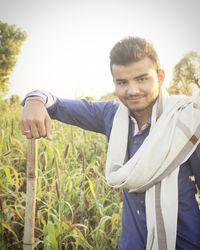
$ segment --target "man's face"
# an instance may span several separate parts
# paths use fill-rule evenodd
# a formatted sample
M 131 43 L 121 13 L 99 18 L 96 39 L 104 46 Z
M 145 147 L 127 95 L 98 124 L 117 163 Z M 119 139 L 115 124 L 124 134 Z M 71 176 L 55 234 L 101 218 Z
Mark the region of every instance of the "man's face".
M 130 111 L 134 116 L 134 113 L 146 112 L 150 114 L 153 105 L 160 92 L 160 88 L 163 82 L 164 78 L 164 73 L 161 69 L 157 72 L 151 60 L 147 57 L 137 62 L 134 62 L 125 66 L 121 65 L 113 65 L 112 68 L 113 79 L 115 86 L 115 90 L 116 94 L 120 100 Z

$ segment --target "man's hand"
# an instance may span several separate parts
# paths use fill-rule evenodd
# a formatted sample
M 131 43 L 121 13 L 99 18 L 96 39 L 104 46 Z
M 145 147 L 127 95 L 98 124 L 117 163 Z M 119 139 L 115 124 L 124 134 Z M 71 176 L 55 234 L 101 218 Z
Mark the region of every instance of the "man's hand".
M 46 137 L 50 140 L 51 140 L 51 119 L 49 116 L 45 106 L 41 101 L 35 100 L 27 100 L 25 104 L 24 108 L 23 108 L 20 120 L 22 131 L 22 132 L 26 137 L 28 139 Z

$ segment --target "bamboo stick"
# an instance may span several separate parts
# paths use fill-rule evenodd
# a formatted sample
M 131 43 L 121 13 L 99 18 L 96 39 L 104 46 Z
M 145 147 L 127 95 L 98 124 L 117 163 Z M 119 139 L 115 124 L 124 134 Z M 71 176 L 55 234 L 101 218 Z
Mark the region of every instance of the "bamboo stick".
M 33 250 L 34 248 L 34 238 L 35 218 L 36 198 L 37 181 L 38 169 L 37 157 L 38 155 L 38 149 L 37 140 L 33 139 L 29 139 L 31 140 L 28 140 L 27 163 L 27 176 L 26 193 L 26 197 L 25 218 L 24 230 L 23 245 L 23 250 Z

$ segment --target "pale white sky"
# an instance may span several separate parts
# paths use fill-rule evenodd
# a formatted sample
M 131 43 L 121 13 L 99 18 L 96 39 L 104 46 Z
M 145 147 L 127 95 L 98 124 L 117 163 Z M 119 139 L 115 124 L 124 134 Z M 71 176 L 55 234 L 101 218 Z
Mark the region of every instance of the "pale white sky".
M 0 20 L 7 23 L 16 25 L 27 32 L 28 37 L 24 43 L 23 47 L 16 66 L 10 80 L 10 92 L 21 96 L 30 91 L 36 89 L 42 89 L 50 91 L 58 96 L 71 98 L 83 95 L 90 95 L 98 97 L 108 92 L 113 91 L 113 84 L 109 69 L 109 52 L 113 45 L 119 40 L 129 35 L 140 36 L 150 39 L 154 44 L 161 58 L 161 65 L 165 70 L 167 75 L 165 84 L 168 84 L 174 66 L 186 52 L 193 50 L 200 53 L 200 33 L 199 29 L 200 19 L 199 15 L 200 5 L 200 0 L 0 0 Z

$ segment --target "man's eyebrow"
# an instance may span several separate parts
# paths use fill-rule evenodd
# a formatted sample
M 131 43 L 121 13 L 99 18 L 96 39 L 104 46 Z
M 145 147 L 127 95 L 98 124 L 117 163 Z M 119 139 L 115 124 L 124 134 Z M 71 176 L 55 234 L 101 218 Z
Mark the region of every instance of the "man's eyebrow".
M 143 77 L 147 77 L 148 75 L 148 73 L 144 73 L 146 74 L 142 74 L 135 77 L 133 79 L 137 80 L 138 79 Z
M 113 79 L 117 82 L 120 81 L 129 81 L 127 79 L 119 78 L 117 78 Z
M 139 79 L 143 77 L 147 77 L 148 75 L 148 73 L 145 73 L 134 77 L 133 79 L 135 80 Z M 128 79 L 120 78 L 116 78 L 114 79 L 116 82 L 121 81 L 128 81 Z

